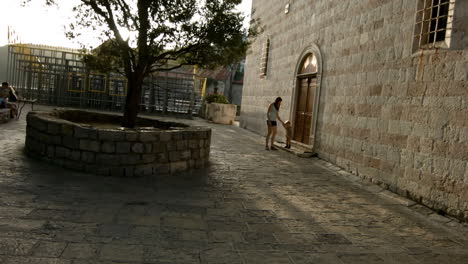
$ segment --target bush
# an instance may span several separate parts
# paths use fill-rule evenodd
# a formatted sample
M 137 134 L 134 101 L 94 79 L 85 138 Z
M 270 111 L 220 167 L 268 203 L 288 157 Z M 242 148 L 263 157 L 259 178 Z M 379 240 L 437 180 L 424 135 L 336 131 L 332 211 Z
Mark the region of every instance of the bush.
M 205 97 L 205 101 L 208 103 L 214 103 L 225 104 L 229 104 L 229 102 L 225 96 L 221 94 L 210 94 Z

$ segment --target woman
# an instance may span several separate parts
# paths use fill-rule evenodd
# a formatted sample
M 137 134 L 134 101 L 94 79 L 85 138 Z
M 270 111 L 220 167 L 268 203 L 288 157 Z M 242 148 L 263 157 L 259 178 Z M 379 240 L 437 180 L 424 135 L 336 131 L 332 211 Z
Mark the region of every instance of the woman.
M 11 110 L 11 112 L 12 118 L 16 118 L 18 115 L 18 107 L 16 103 L 17 102 L 19 98 L 16 91 L 15 90 L 12 86 L 9 86 L 10 91 L 9 92 L 8 101 L 7 105 Z
M 267 115 L 267 119 L 268 133 L 266 139 L 266 150 L 277 150 L 274 146 L 274 142 L 277 130 L 277 123 L 276 119 L 278 119 L 284 126 L 284 123 L 279 116 L 278 112 L 280 108 L 282 102 L 282 98 L 281 97 L 277 97 L 274 103 L 271 103 L 268 108 Z M 271 135 L 271 143 L 269 148 L 268 143 L 269 141 Z

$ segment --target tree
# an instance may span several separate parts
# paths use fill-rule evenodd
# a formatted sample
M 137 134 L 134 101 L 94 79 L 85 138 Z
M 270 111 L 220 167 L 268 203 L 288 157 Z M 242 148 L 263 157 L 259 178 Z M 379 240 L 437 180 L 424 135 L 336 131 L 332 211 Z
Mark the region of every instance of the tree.
M 228 65 L 239 61 L 244 57 L 253 37 L 257 34 L 255 26 L 251 26 L 249 30 L 243 28 L 242 23 L 244 18 L 242 14 L 235 11 L 236 5 L 240 4 L 241 0 L 79 0 L 80 4 L 73 8 L 77 15 L 76 22 L 70 26 L 70 31 L 66 34 L 72 39 L 79 35 L 81 29 L 89 28 L 100 31 L 103 37 L 107 40 L 96 50 L 85 58 L 86 63 L 95 67 L 102 67 L 106 70 L 120 70 L 128 80 L 128 88 L 122 126 L 127 127 L 134 127 L 138 112 L 144 78 L 153 72 L 168 71 L 187 65 L 199 65 L 203 67 L 213 67 L 219 65 Z M 58 0 L 43 0 L 49 5 L 58 4 Z M 130 32 L 130 37 L 124 38 L 122 30 Z M 24 0 L 28 2 L 33 0 Z

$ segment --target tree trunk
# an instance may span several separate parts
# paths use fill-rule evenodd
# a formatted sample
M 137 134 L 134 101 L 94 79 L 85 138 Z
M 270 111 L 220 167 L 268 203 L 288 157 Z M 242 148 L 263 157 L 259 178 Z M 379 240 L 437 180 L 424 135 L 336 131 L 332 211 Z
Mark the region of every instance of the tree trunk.
M 226 67 L 229 71 L 228 83 L 227 86 L 229 87 L 227 97 L 230 104 L 233 104 L 233 84 L 234 76 L 238 67 L 238 64 L 232 64 Z
M 123 119 L 122 122 L 122 126 L 128 128 L 134 128 L 136 123 L 136 119 L 139 111 L 140 105 L 141 95 L 143 82 L 143 78 L 140 78 L 135 74 L 128 79 L 129 83 L 129 88 L 127 93 Z

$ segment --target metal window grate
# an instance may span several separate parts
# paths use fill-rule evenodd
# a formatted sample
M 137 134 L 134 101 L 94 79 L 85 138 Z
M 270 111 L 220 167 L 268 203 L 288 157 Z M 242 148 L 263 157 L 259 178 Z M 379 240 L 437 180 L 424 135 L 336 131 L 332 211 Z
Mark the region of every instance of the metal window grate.
M 417 12 L 416 33 L 415 37 L 418 43 L 420 48 L 433 48 L 438 47 L 437 43 L 443 42 L 446 38 L 450 36 L 452 27 L 452 23 L 454 0 L 421 0 L 419 8 Z

